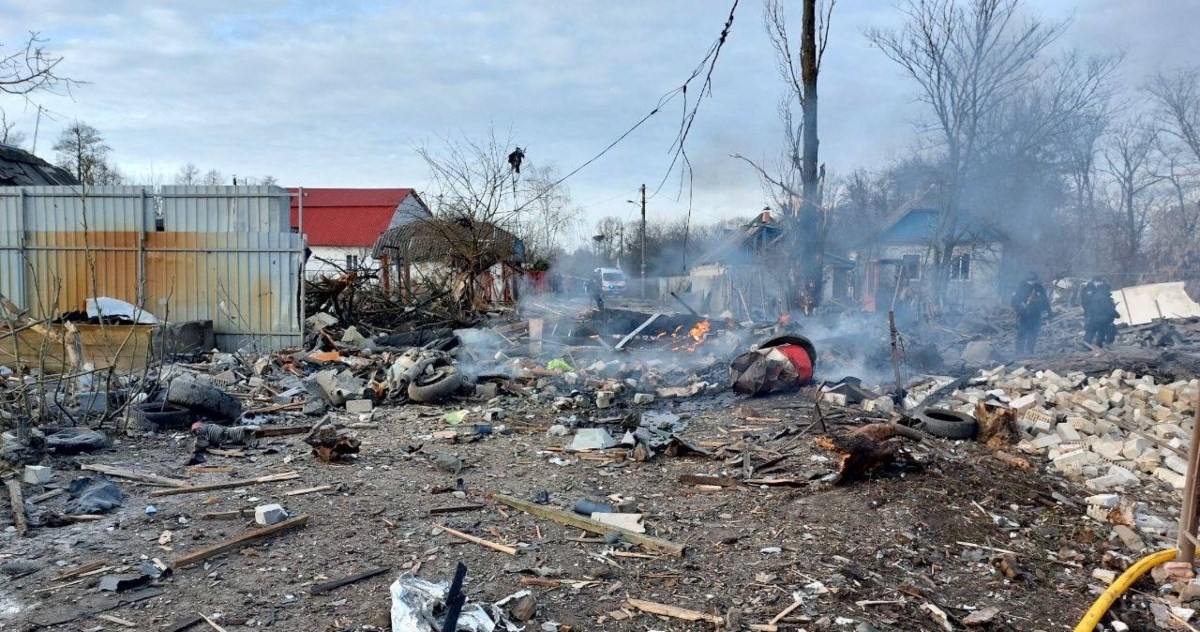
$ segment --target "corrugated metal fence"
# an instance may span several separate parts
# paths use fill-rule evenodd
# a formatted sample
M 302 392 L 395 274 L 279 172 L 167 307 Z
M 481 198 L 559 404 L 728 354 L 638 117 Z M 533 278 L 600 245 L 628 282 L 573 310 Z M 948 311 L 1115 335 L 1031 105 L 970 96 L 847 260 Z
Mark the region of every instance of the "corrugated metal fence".
M 303 236 L 290 232 L 288 191 L 274 186 L 56 187 L 0 187 L 0 292 L 39 318 L 83 309 L 86 297 L 107 296 L 134 303 L 164 321 L 212 320 L 219 348 L 231 350 L 254 344 L 264 351 L 302 343 L 300 284 L 304 245 Z

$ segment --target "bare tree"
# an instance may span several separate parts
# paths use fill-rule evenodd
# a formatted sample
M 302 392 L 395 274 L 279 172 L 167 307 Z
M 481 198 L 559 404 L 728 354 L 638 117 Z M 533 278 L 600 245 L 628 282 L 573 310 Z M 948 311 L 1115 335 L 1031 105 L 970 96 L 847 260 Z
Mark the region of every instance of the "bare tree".
M 1142 254 L 1143 238 L 1152 219 L 1150 212 L 1151 205 L 1144 199 L 1146 193 L 1164 179 L 1155 173 L 1156 145 L 1158 132 L 1140 120 L 1118 126 L 1109 134 L 1103 154 L 1106 173 L 1112 180 L 1117 198 L 1113 205 L 1115 213 L 1119 249 L 1117 254 L 1124 270 L 1132 269 Z
M 96 128 L 82 122 L 76 122 L 64 129 L 54 147 L 57 154 L 58 165 L 75 175 L 80 182 L 86 185 L 118 184 L 123 178 L 115 167 L 109 163 L 109 155 L 111 148 L 106 144 L 102 135 Z
M 944 193 L 939 200 L 939 221 L 933 251 L 939 272 L 936 280 L 939 297 L 949 272 L 955 245 L 961 236 L 964 185 L 981 162 L 980 157 L 992 140 L 987 123 L 1022 93 L 1025 88 L 1041 79 L 1044 66 L 1038 60 L 1065 29 L 1065 23 L 1019 18 L 1021 0 L 908 0 L 901 6 L 908 20 L 897 30 L 871 29 L 866 32 L 870 41 L 919 85 L 919 99 L 928 106 L 931 116 L 927 131 L 943 148 Z
M 0 144 L 18 147 L 23 146 L 26 140 L 26 135 L 22 132 L 14 130 L 16 123 L 8 120 L 3 110 L 0 110 Z
M 1183 68 L 1170 71 L 1161 71 L 1152 77 L 1147 89 L 1157 105 L 1156 117 L 1163 132 L 1167 134 L 1188 148 L 1196 161 L 1200 162 L 1200 72 L 1195 68 Z
M 211 169 L 204 174 L 199 183 L 204 185 L 213 186 L 218 186 L 226 183 L 224 174 L 215 169 Z
M 201 175 L 200 169 L 193 163 L 189 162 L 179 169 L 174 179 L 174 183 L 178 185 L 196 185 L 200 183 Z
M 780 0 L 766 0 L 764 7 L 764 25 L 776 55 L 777 69 L 788 90 L 780 105 L 780 113 L 784 128 L 784 149 L 775 174 L 741 155 L 734 156 L 747 162 L 757 171 L 764 186 L 779 208 L 788 227 L 787 235 L 789 306 L 808 313 L 818 305 L 822 294 L 823 259 L 827 229 L 822 194 L 823 169 L 819 168 L 818 108 L 818 80 L 821 62 L 828 43 L 832 13 L 837 0 L 801 0 L 799 45 L 789 33 L 788 4 Z M 796 121 L 796 108 L 801 116 Z
M 579 225 L 582 210 L 572 202 L 569 190 L 564 186 L 555 184 L 560 178 L 558 171 L 552 166 L 542 166 L 527 169 L 521 194 L 531 201 L 520 214 L 520 227 L 516 233 L 524 239 L 527 261 L 534 262 L 541 260 L 549 261 L 556 252 L 560 251 L 568 234 Z
M 36 32 L 31 32 L 26 39 L 9 53 L 0 52 L 0 90 L 5 93 L 26 96 L 39 91 L 51 91 L 61 88 L 68 88 L 78 82 L 58 74 L 58 68 L 64 58 L 49 52 L 43 47 L 47 41 Z M 4 45 L 0 42 L 0 51 L 4 49 Z

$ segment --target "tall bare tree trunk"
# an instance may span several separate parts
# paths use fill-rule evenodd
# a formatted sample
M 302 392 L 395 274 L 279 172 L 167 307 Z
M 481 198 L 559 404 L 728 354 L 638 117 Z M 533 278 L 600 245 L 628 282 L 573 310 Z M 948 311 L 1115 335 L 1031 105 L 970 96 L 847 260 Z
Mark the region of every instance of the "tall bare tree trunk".
M 803 118 L 802 139 L 801 177 L 803 199 L 798 219 L 799 239 L 797 244 L 799 259 L 799 290 L 800 307 L 807 313 L 819 305 L 822 293 L 824 236 L 819 185 L 818 162 L 818 103 L 817 84 L 819 69 L 816 26 L 817 18 L 816 0 L 803 0 L 801 47 L 800 53 L 802 88 L 801 103 Z

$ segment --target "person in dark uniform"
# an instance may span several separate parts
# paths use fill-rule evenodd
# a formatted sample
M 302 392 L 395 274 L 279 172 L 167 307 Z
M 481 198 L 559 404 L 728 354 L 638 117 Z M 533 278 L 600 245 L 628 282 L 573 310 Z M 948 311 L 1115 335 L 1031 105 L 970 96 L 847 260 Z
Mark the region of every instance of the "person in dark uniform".
M 1011 298 L 1010 304 L 1016 315 L 1017 323 L 1016 353 L 1033 353 L 1040 331 L 1043 315 L 1051 315 L 1052 311 L 1045 288 L 1039 281 L 1036 273 L 1031 272 L 1018 287 Z
M 604 297 L 602 272 L 600 268 L 596 268 L 588 282 L 588 287 L 592 298 L 595 303 L 598 310 L 604 310 Z
M 1102 348 L 1107 344 L 1111 344 L 1115 339 L 1116 328 L 1113 320 L 1120 316 L 1115 307 L 1115 302 L 1111 295 L 1111 286 L 1103 279 L 1097 277 L 1089 281 L 1081 295 L 1081 304 L 1084 310 L 1085 324 L 1085 343 Z

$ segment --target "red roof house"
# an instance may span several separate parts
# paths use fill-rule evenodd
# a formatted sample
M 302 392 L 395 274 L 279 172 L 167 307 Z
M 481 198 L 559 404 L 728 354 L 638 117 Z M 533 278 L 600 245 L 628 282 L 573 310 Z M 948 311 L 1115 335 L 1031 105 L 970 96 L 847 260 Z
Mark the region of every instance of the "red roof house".
M 303 188 L 303 231 L 310 247 L 373 248 L 380 234 L 387 230 L 412 220 L 430 217 L 430 212 L 412 188 L 371 189 L 327 188 Z M 291 227 L 299 230 L 299 189 L 291 188 Z

